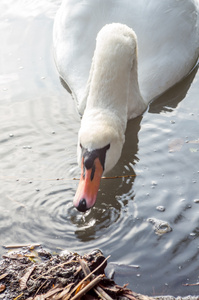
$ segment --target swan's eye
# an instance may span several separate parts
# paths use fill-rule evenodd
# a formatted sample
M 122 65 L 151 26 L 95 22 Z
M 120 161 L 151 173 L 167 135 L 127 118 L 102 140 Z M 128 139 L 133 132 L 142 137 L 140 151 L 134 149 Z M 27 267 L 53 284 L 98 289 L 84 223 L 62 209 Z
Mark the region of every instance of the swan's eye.
M 106 153 L 109 148 L 110 148 L 110 144 L 109 144 L 104 147 L 99 149 L 94 149 L 96 150 L 89 151 L 83 147 L 82 148 L 82 155 L 84 159 L 84 165 L 87 170 L 93 168 L 95 159 L 98 157 L 100 161 L 103 168 L 104 170 L 105 159 Z M 93 170 L 92 170 L 93 172 L 95 171 Z M 81 144 L 80 145 L 81 147 Z
M 92 167 L 94 163 L 94 161 L 96 157 L 94 154 L 93 156 L 91 152 L 91 155 L 86 155 L 84 159 L 84 166 L 85 166 L 87 170 L 92 168 Z

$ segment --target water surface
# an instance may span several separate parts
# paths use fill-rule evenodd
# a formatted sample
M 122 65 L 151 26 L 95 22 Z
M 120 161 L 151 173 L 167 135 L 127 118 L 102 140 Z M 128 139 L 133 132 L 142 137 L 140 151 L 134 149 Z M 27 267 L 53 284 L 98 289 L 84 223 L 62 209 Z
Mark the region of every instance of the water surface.
M 150 105 L 148 110 L 144 115 L 129 122 L 126 135 L 126 141 L 120 161 L 109 175 L 135 175 L 134 177 L 102 180 L 97 202 L 95 207 L 83 215 L 73 208 L 72 201 L 78 182 L 71 179 L 81 174 L 76 162 L 76 149 L 77 137 L 80 121 L 75 105 L 69 93 L 63 88 L 54 64 L 52 50 L 52 29 L 54 16 L 61 1 L 34 0 L 24 1 L 2 0 L 0 6 L 0 35 L 1 39 L 0 56 L 0 120 L 1 124 L 0 137 L 0 239 L 1 243 L 0 254 L 6 253 L 3 245 L 12 244 L 41 243 L 47 250 L 59 252 L 64 248 L 82 254 L 96 248 L 100 248 L 106 256 L 111 254 L 109 261 L 123 264 L 123 267 L 115 266 L 115 279 L 120 284 L 129 282 L 129 287 L 137 292 L 152 295 L 168 294 L 184 296 L 198 294 L 198 286 L 184 287 L 184 283 L 193 283 L 198 282 L 199 248 L 199 176 L 199 76 L 196 69 L 188 77 Z M 139 265 L 138 269 L 128 265 Z

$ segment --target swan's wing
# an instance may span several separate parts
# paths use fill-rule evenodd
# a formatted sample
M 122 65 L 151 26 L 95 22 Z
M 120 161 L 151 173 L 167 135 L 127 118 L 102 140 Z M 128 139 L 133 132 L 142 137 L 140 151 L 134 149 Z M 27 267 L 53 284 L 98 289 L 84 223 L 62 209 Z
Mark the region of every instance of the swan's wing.
M 123 23 L 134 29 L 138 38 L 138 75 L 141 92 L 147 103 L 173 85 L 186 75 L 195 64 L 199 54 L 199 19 L 198 15 L 199 11 L 199 0 L 166 0 L 162 1 L 158 0 L 84 0 L 63 0 L 62 4 L 55 18 L 53 38 L 55 58 L 60 75 L 69 85 L 75 98 L 80 102 L 84 97 L 84 91 L 89 75 L 92 57 L 94 52 L 96 36 L 98 32 L 105 24 L 115 22 Z

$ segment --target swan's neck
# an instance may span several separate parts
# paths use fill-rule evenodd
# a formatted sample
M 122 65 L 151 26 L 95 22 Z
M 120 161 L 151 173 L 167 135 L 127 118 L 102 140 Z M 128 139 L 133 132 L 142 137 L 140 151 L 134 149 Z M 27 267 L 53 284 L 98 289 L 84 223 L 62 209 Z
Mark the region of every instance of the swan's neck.
M 137 70 L 137 43 L 136 36 L 133 31 L 125 25 L 115 24 L 116 26 L 107 25 L 98 34 L 96 47 L 93 59 L 85 96 L 83 103 L 86 102 L 86 110 L 96 109 L 97 108 L 109 111 L 118 117 L 123 125 L 124 131 L 128 119 L 138 116 L 146 109 L 146 105 L 144 102 L 139 89 Z

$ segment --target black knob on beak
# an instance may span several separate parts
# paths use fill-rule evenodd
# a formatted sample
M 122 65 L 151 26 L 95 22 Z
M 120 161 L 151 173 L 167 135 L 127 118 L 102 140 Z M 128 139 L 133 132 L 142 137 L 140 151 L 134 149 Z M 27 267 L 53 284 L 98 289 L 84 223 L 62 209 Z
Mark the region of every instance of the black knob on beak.
M 79 203 L 79 204 L 76 208 L 81 212 L 86 212 L 87 208 L 86 201 L 84 198 L 80 200 Z

